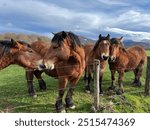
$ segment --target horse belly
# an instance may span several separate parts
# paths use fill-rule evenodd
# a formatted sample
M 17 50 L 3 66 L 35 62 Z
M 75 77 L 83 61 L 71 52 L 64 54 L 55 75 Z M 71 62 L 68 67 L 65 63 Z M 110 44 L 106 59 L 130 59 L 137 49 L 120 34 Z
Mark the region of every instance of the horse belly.
M 58 78 L 58 75 L 56 69 L 52 70 L 46 70 L 45 73 L 49 76 L 56 78 Z

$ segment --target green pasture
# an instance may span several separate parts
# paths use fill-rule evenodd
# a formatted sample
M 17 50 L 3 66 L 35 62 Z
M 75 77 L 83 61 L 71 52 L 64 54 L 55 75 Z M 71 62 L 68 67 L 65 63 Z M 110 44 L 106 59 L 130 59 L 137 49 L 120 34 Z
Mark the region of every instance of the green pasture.
M 43 78 L 46 82 L 47 86 L 47 90 L 44 92 L 40 92 L 38 85 L 38 83 L 36 79 L 34 79 L 34 84 L 37 95 L 37 98 L 32 98 L 28 96 L 27 90 L 27 86 L 25 77 L 25 73 L 24 69 L 16 65 L 12 65 L 8 67 L 7 68 L 0 71 L 0 112 L 8 112 L 15 113 L 13 112 L 20 113 L 26 112 L 35 113 L 51 113 L 55 112 L 55 108 L 54 106 L 57 95 L 57 80 L 53 78 L 46 76 L 48 75 L 43 74 Z M 124 94 L 121 96 L 113 95 L 109 96 L 107 93 L 107 88 L 109 87 L 110 83 L 110 72 L 107 66 L 107 69 L 104 75 L 103 82 L 103 88 L 104 92 L 105 92 L 103 96 L 100 96 L 100 109 L 98 112 L 104 113 L 105 112 L 110 113 L 108 112 L 135 113 L 150 112 L 150 95 L 149 97 L 145 97 L 143 93 L 144 92 L 144 88 L 146 73 L 146 63 L 145 66 L 142 78 L 142 86 L 140 87 L 133 87 L 131 83 L 132 83 L 134 76 L 132 72 L 129 72 L 125 74 L 124 83 Z M 84 88 L 84 84 L 85 86 L 83 79 L 81 78 L 76 87 L 76 90 L 73 97 L 75 102 L 76 108 L 75 110 L 67 110 L 67 112 L 79 113 L 86 113 L 93 112 L 91 108 L 93 101 L 93 85 L 91 94 L 89 94 L 85 93 Z M 150 57 L 150 51 L 147 51 L 147 53 Z

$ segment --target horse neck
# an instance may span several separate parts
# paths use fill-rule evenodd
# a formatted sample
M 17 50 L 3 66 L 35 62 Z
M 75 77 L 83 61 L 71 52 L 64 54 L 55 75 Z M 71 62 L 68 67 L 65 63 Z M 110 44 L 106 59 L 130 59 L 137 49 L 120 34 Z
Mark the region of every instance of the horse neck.
M 119 53 L 117 59 L 122 59 L 122 57 L 128 57 L 127 54 L 127 52 L 126 52 L 121 49 L 120 48 Z
M 74 57 L 75 57 L 81 67 L 82 66 L 84 69 L 85 65 L 85 53 L 83 48 L 82 47 L 78 47 L 77 46 L 76 51 L 73 51 L 71 52 Z
M 1 59 L 0 57 L 0 70 L 4 69 L 5 68 L 14 62 L 13 56 L 9 55 L 5 56 L 4 55 Z

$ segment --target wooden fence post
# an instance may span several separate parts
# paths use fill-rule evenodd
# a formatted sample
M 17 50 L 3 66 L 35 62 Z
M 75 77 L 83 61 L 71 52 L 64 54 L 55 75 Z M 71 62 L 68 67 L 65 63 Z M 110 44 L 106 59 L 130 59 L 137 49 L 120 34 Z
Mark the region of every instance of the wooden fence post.
M 145 88 L 145 96 L 148 96 L 150 93 L 150 57 L 147 57 L 147 66 L 146 75 Z
M 100 65 L 100 61 L 97 59 L 95 59 L 94 62 L 94 108 L 96 112 L 99 108 L 99 77 Z

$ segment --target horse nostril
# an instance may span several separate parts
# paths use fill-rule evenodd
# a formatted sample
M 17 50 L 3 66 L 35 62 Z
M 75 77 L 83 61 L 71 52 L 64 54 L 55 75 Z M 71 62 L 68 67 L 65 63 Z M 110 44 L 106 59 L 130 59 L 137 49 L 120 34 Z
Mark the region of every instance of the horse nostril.
M 103 56 L 103 59 L 106 60 L 108 59 L 108 56 Z
M 41 67 L 39 68 L 45 69 L 47 67 L 43 64 L 38 65 Z

